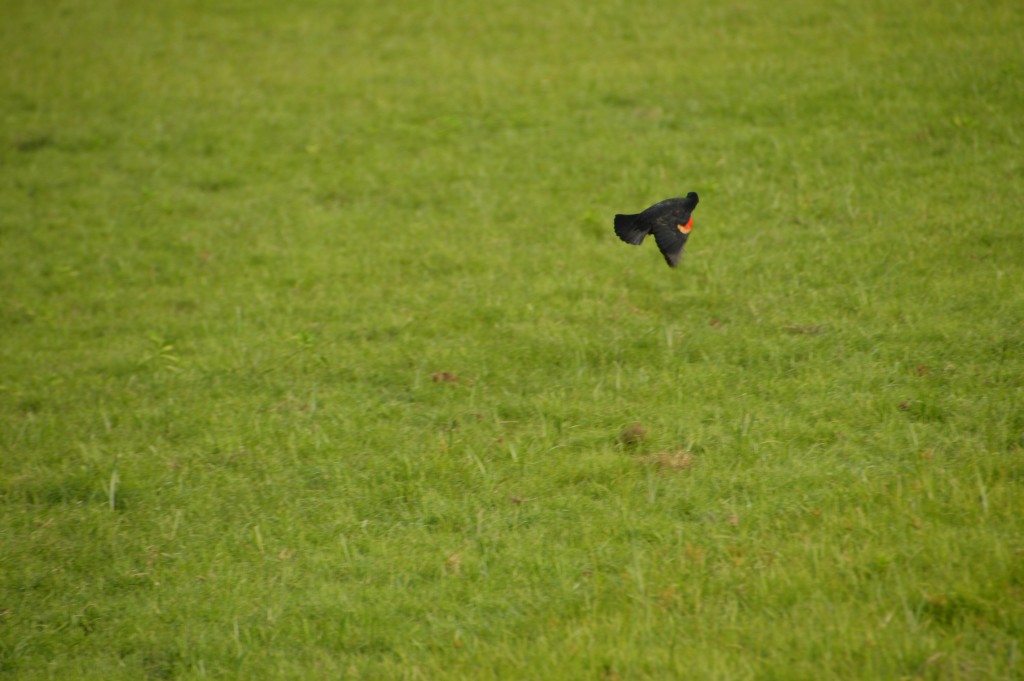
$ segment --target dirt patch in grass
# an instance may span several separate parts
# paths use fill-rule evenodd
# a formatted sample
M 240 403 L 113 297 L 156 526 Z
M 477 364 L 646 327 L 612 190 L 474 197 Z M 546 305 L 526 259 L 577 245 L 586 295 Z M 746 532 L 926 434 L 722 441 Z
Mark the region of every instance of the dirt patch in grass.
M 680 450 L 673 452 L 665 452 L 642 456 L 638 458 L 640 464 L 654 466 L 661 470 L 670 471 L 683 471 L 691 469 L 697 462 L 693 454 L 684 450 Z

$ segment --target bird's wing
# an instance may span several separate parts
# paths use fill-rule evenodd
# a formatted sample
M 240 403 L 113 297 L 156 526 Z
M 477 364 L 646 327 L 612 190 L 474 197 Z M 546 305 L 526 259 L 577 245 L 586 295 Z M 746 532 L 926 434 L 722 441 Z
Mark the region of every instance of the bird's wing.
M 670 267 L 676 267 L 681 259 L 684 247 L 688 238 L 688 232 L 683 232 L 681 228 L 686 225 L 676 225 L 674 221 L 668 223 L 660 221 L 654 226 L 653 233 L 658 247 Z

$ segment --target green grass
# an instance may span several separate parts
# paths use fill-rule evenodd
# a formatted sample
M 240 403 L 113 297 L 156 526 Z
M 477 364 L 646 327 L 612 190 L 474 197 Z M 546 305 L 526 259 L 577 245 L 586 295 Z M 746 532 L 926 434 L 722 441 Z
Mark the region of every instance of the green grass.
M 713 679 L 1003 679 L 1024 677 L 1024 88 L 1024 7 L 1018 2 L 642 2 L 388 3 L 8 0 L 0 11 L 0 677 L 16 678 Z M 652 243 L 633 249 L 614 238 L 611 217 L 693 189 L 702 198 L 682 268 L 670 272 Z M 619 435 L 637 422 L 648 435 L 630 446 Z

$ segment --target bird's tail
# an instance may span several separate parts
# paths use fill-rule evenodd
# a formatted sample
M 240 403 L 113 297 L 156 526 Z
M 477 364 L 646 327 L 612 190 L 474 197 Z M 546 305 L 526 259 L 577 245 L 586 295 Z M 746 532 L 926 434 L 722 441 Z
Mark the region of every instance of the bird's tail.
M 634 245 L 640 245 L 650 231 L 638 223 L 640 214 L 628 214 L 630 215 L 616 214 L 614 220 L 614 230 L 621 240 Z

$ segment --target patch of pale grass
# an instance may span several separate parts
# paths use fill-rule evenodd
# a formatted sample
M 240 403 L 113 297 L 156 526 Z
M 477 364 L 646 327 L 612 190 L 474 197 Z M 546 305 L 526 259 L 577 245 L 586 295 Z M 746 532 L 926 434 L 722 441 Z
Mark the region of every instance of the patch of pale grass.
M 659 453 L 640 456 L 636 459 L 640 464 L 651 465 L 663 470 L 670 471 L 685 471 L 691 469 L 696 463 L 696 459 L 694 455 L 688 451 L 680 450 L 681 451 Z

